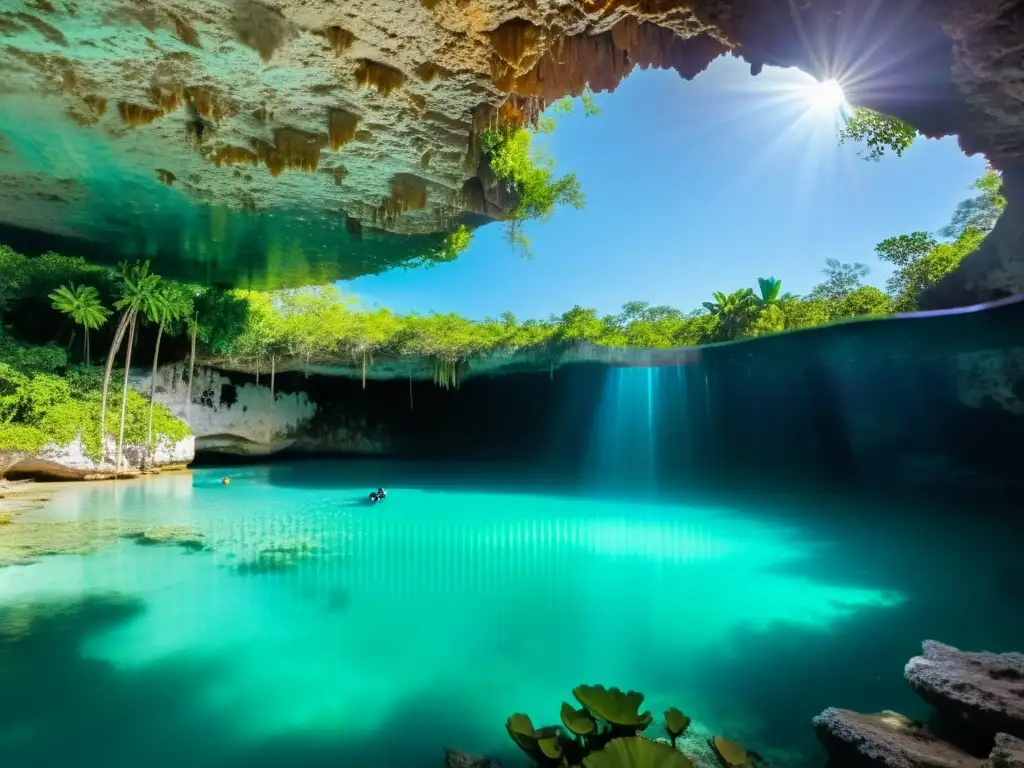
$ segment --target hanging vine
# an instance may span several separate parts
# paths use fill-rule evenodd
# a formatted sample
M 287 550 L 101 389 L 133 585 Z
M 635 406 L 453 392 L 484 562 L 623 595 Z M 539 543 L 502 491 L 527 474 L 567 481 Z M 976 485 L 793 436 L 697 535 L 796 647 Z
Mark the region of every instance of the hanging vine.
M 460 360 L 438 359 L 434 363 L 434 382 L 437 386 L 447 389 L 453 388 L 458 389 L 460 384 Z

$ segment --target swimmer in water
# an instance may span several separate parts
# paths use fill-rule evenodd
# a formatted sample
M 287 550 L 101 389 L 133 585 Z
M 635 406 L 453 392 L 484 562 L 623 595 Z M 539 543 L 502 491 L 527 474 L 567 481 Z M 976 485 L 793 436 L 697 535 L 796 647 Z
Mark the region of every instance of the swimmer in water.
M 229 485 L 231 481 L 229 477 L 225 476 L 224 478 L 223 476 L 221 483 L 224 485 Z
M 386 490 L 381 487 L 379 487 L 376 492 L 378 497 L 378 499 L 384 499 L 388 496 Z

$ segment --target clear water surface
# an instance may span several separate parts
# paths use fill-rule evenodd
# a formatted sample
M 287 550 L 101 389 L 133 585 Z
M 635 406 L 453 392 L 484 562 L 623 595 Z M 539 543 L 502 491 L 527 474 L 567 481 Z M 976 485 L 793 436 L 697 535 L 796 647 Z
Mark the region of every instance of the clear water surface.
M 388 464 L 312 462 L 196 472 L 114 485 L 87 485 L 57 496 L 35 519 L 120 519 L 193 526 L 213 548 L 196 553 L 179 546 L 142 546 L 129 539 L 90 555 L 48 557 L 33 565 L 0 569 L 0 765 L 272 766 L 276 765 L 437 766 L 445 745 L 500 754 L 510 747 L 503 720 L 519 710 L 551 723 L 576 684 L 587 682 L 641 689 L 655 713 L 677 704 L 701 726 L 748 741 L 782 766 L 822 765 L 808 719 L 827 705 L 919 712 L 901 680 L 901 666 L 927 636 L 975 648 L 1007 649 L 1024 636 L 1020 569 L 1004 526 L 975 524 L 934 501 L 880 503 L 840 496 L 704 495 L 640 498 L 525 488 L 509 473 L 484 478 L 478 468 L 448 469 L 444 480 L 419 482 Z M 391 496 L 375 508 L 362 503 L 367 490 L 383 481 Z M 265 550 L 295 548 L 294 562 L 275 560 Z

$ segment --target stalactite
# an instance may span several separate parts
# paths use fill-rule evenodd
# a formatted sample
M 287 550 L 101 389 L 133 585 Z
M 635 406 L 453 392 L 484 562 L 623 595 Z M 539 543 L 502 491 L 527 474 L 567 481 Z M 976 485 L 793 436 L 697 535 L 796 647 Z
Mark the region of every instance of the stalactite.
M 257 356 L 256 361 L 256 386 L 259 387 L 260 367 L 260 358 L 261 357 Z

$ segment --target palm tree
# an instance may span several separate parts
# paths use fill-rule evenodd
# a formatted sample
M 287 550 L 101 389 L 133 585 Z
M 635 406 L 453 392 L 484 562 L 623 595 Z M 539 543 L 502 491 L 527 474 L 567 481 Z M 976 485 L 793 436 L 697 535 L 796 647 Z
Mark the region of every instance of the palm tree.
M 758 278 L 758 283 L 760 295 L 754 295 L 753 299 L 757 306 L 763 309 L 774 304 L 790 301 L 796 297 L 790 293 L 781 294 L 781 289 L 782 281 L 772 277 L 767 278 Z
M 720 291 L 716 291 L 712 294 L 715 302 L 703 302 L 703 307 L 718 318 L 724 336 L 731 338 L 739 331 L 750 316 L 752 307 L 757 300 L 751 288 L 745 288 L 733 292 L 727 295 Z
M 93 286 L 69 284 L 61 286 L 49 295 L 53 308 L 71 317 L 74 323 L 84 326 L 83 356 L 86 366 L 90 365 L 89 329 L 98 330 L 107 320 L 112 313 L 101 304 L 98 290 Z
M 191 402 L 191 398 L 196 349 L 196 339 L 199 325 L 198 316 L 198 310 L 186 320 L 186 324 L 191 337 L 191 349 L 189 359 L 189 370 L 185 410 L 185 421 L 188 422 Z M 259 360 L 257 357 L 257 386 L 258 384 L 259 371 L 258 364 Z
M 119 468 L 123 447 L 124 422 L 126 415 L 128 379 L 136 322 L 139 312 L 152 316 L 157 312 L 154 308 L 162 299 L 157 291 L 161 278 L 149 272 L 150 261 L 129 265 L 125 262 L 119 263 L 121 283 L 121 298 L 113 306 L 122 313 L 107 359 L 103 383 L 101 407 L 101 434 L 106 435 L 106 423 L 105 419 L 110 377 L 114 359 L 127 332 L 128 337 L 121 408 L 121 415 L 115 467 L 115 477 Z
M 158 332 L 155 347 L 151 380 L 151 385 L 148 421 L 147 444 L 148 449 L 152 452 L 152 431 L 157 368 L 161 341 L 166 324 L 175 322 L 186 315 L 191 315 L 192 305 L 187 294 L 172 289 L 167 285 L 161 285 L 156 288 L 157 300 L 146 308 L 146 317 L 152 322 L 158 323 Z

